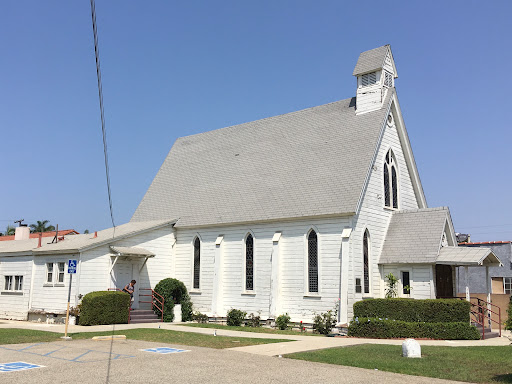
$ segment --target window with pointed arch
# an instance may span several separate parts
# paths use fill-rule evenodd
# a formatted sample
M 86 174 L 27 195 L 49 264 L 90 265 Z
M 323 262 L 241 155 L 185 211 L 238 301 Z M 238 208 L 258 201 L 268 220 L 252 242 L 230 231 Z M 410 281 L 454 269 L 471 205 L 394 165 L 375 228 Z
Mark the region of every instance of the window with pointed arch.
M 195 289 L 199 289 L 200 287 L 200 258 L 201 246 L 199 237 L 196 237 L 193 244 L 194 246 L 194 254 L 193 275 L 193 288 Z
M 313 230 L 311 230 L 308 235 L 307 239 L 308 247 L 308 292 L 316 293 L 319 292 L 318 287 L 318 242 L 317 233 Z
M 370 284 L 369 263 L 369 249 L 370 251 L 369 244 L 370 238 L 368 229 L 367 231 L 366 229 L 363 236 L 363 275 L 364 293 L 366 294 L 370 293 Z
M 249 233 L 246 237 L 245 244 L 245 291 L 254 291 L 254 240 L 252 234 Z
M 398 209 L 398 183 L 397 164 L 396 159 L 392 150 L 390 149 L 386 154 L 383 168 L 384 196 L 385 207 L 391 208 Z

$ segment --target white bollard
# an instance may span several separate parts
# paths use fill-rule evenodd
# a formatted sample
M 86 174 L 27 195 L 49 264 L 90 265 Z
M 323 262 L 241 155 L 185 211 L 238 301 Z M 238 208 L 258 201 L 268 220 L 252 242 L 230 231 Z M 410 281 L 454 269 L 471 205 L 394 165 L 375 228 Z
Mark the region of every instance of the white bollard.
M 403 357 L 416 358 L 421 358 L 421 348 L 419 343 L 414 339 L 406 339 L 402 344 L 402 355 Z

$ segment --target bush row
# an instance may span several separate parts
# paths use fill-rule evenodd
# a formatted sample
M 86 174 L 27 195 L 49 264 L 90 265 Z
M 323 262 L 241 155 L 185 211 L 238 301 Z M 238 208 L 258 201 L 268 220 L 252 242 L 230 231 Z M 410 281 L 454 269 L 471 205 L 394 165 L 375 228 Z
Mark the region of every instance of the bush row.
M 375 338 L 422 338 L 446 340 L 476 340 L 480 339 L 480 334 L 476 327 L 471 325 L 467 322 L 409 322 L 394 320 L 390 320 L 375 318 L 355 318 L 350 324 L 348 331 L 348 336 Z
M 79 325 L 121 324 L 128 323 L 129 309 L 130 301 L 131 299 L 129 294 L 117 291 L 98 291 L 94 292 L 90 292 L 83 297 L 80 307 L 80 312 Z
M 512 297 L 511 295 L 507 312 L 508 314 L 508 319 L 505 324 L 505 328 L 508 330 L 512 330 Z
M 409 299 L 396 299 L 388 298 L 386 299 L 370 299 L 357 302 L 353 305 L 354 313 L 354 317 L 381 318 L 385 318 L 409 322 L 430 322 L 434 323 L 455 322 L 465 322 L 469 323 L 470 303 L 464 300 L 454 299 L 427 299 L 423 300 Z

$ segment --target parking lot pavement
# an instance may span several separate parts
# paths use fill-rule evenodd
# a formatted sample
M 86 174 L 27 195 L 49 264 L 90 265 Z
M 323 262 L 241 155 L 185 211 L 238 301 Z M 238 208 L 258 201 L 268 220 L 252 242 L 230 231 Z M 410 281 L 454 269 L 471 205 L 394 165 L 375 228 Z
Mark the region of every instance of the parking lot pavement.
M 254 355 L 235 351 L 173 345 L 135 340 L 117 341 L 112 342 L 112 355 L 110 353 L 111 341 L 74 340 L 48 343 L 5 345 L 0 347 L 0 363 L 19 362 L 42 365 L 40 368 L 9 372 L 0 372 L 0 381 L 12 384 L 49 383 L 67 383 L 71 382 L 125 384 L 133 383 L 144 384 L 172 382 L 189 383 L 307 383 L 315 382 L 332 383 L 449 383 L 447 381 L 348 367 L 330 365 L 273 357 Z M 180 353 L 159 353 L 142 351 L 143 349 L 160 347 L 179 348 L 189 351 Z M 110 362 L 110 375 L 107 382 L 109 356 L 113 357 Z

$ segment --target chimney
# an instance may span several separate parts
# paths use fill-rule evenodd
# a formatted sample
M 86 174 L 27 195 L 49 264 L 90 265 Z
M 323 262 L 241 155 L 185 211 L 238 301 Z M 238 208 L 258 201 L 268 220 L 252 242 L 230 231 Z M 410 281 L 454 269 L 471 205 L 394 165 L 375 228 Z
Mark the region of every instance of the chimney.
M 20 226 L 15 228 L 15 240 L 28 240 L 30 237 L 30 228 L 29 228 L 26 226 Z
M 38 243 L 38 247 L 39 249 L 42 245 L 42 232 L 40 232 L 39 235 Z
M 95 231 L 93 238 L 97 238 L 98 234 L 97 235 L 97 231 Z

